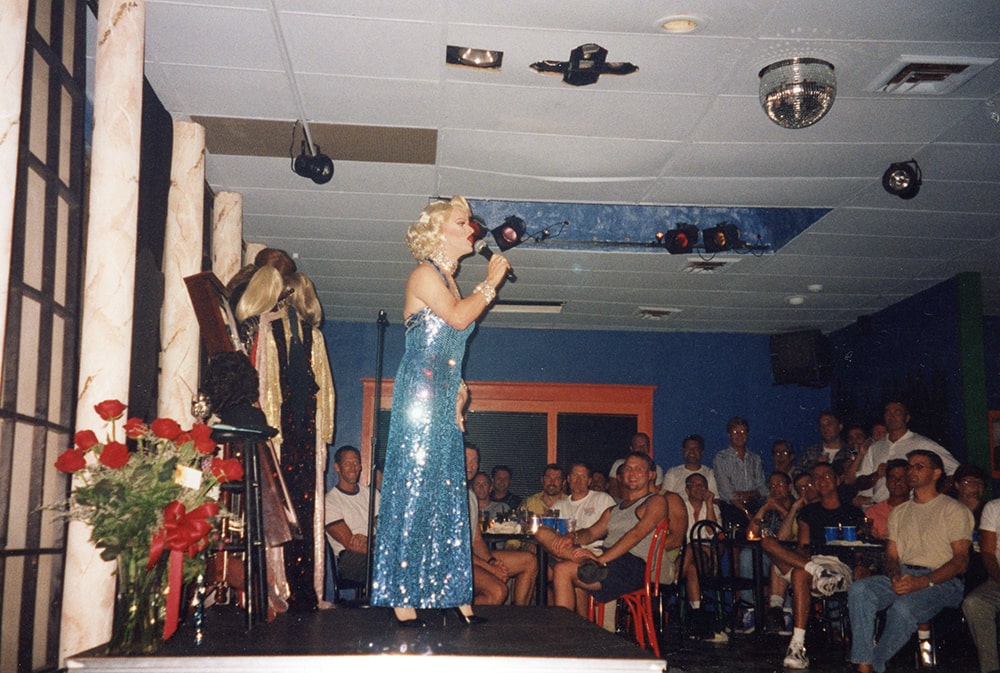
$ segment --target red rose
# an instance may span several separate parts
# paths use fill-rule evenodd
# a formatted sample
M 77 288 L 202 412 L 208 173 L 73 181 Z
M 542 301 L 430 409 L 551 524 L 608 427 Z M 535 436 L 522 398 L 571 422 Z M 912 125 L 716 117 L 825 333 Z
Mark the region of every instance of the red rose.
M 163 439 L 173 440 L 181 434 L 182 430 L 178 423 L 172 419 L 166 418 L 158 418 L 152 422 L 151 429 L 155 435 Z
M 211 435 L 211 428 L 204 423 L 198 423 L 193 426 L 190 431 L 190 436 L 194 441 L 196 450 L 203 455 L 209 455 L 215 452 L 216 444 Z
M 128 462 L 130 455 L 128 448 L 125 444 L 117 442 L 110 442 L 106 444 L 101 452 L 99 459 L 101 463 L 110 468 L 117 469 L 123 466 Z
M 244 473 L 243 467 L 241 463 L 238 459 L 231 458 L 227 459 L 214 459 L 211 464 L 211 474 L 220 482 L 235 481 L 239 481 L 243 479 Z
M 82 469 L 87 465 L 84 457 L 85 451 L 78 448 L 70 448 L 58 457 L 55 463 L 55 467 L 59 470 L 66 473 L 72 473 Z
M 193 441 L 193 440 L 189 432 L 183 431 L 172 439 L 179 446 L 183 446 Z
M 120 417 L 126 409 L 126 405 L 117 400 L 106 400 L 94 406 L 95 412 L 105 421 L 111 421 Z
M 75 447 L 85 452 L 100 443 L 94 432 L 90 430 L 84 430 L 82 431 L 78 431 L 74 436 L 74 443 Z
M 145 423 L 141 418 L 134 417 L 127 420 L 124 426 L 124 430 L 128 438 L 137 439 L 144 435 L 148 429 Z

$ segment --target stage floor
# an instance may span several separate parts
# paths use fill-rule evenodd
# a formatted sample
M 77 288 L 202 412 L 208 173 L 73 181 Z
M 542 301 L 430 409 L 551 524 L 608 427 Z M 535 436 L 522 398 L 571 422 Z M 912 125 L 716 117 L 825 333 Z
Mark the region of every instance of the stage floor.
M 489 622 L 467 627 L 450 614 L 445 624 L 440 611 L 420 611 L 420 616 L 429 624 L 424 630 L 398 627 L 389 609 L 340 607 L 302 614 L 283 614 L 270 623 L 256 626 L 247 634 L 243 629 L 242 613 L 225 607 L 206 610 L 203 644 L 195 646 L 191 624 L 184 624 L 156 656 L 109 657 L 96 650 L 73 657 L 66 661 L 67 670 L 94 672 L 144 671 L 153 672 L 212 671 L 216 673 L 243 671 L 286 671 L 290 672 L 380 670 L 399 665 L 401 671 L 437 673 L 538 672 L 601 671 L 631 673 L 663 673 L 667 662 L 563 609 L 534 607 L 480 607 L 475 610 Z

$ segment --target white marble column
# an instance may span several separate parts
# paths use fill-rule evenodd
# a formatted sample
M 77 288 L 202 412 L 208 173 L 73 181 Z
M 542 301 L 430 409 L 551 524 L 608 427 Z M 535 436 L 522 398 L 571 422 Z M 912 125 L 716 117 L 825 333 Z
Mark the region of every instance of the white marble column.
M 184 427 L 189 427 L 194 420 L 191 413 L 191 402 L 198 389 L 200 334 L 196 317 L 183 278 L 201 272 L 204 226 L 205 130 L 200 124 L 176 120 L 173 124 L 173 148 L 163 255 L 164 300 L 161 312 L 161 345 L 158 408 L 158 416 L 174 418 Z
M 241 268 L 243 220 L 243 199 L 240 193 L 223 191 L 215 194 L 213 212 L 213 225 L 211 235 L 212 269 L 217 278 L 225 285 Z
M 94 105 L 88 224 L 81 323 L 80 366 L 76 420 L 78 428 L 103 428 L 93 406 L 104 399 L 128 400 L 131 344 L 132 338 L 142 101 L 145 11 L 145 0 L 102 0 L 99 4 L 96 55 Z M 114 593 L 113 564 L 102 561 L 96 549 L 89 543 L 90 529 L 76 521 L 70 525 L 67 543 L 60 644 L 60 666 L 65 657 L 106 642 L 110 636 Z
M 0 0 L 0 345 L 5 342 L 6 310 L 8 294 L 14 206 L 22 97 L 22 87 L 25 57 L 28 0 Z M 3 350 L 0 346 L 0 372 L 3 370 Z

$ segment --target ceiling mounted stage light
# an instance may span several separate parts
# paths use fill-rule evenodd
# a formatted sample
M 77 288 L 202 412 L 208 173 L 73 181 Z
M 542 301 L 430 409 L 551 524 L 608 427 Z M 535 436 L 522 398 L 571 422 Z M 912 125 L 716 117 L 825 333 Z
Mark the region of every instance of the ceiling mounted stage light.
M 882 184 L 886 191 L 903 199 L 910 199 L 918 194 L 922 181 L 922 174 L 916 161 L 911 158 L 910 162 L 892 163 L 882 176 Z
M 601 75 L 627 75 L 637 71 L 639 67 L 629 62 L 617 62 L 609 63 L 605 60 L 609 51 L 599 45 L 591 43 L 578 46 L 571 51 L 569 61 L 562 61 L 546 60 L 533 63 L 530 67 L 540 73 L 562 73 L 564 83 L 576 86 L 582 86 L 596 83 Z
M 516 246 L 523 242 L 526 230 L 525 222 L 514 214 L 506 218 L 502 224 L 492 230 L 492 234 L 500 250 L 503 251 Z
M 671 254 L 689 254 L 698 240 L 699 232 L 696 226 L 688 224 L 677 224 L 675 229 L 662 233 L 657 233 L 657 239 L 667 250 Z
M 792 129 L 804 128 L 816 123 L 827 114 L 834 102 L 836 94 L 836 80 L 833 65 L 826 61 L 814 58 L 793 58 L 774 63 L 760 70 L 759 100 L 768 118 L 780 126 Z
M 308 154 L 307 143 L 304 139 L 301 143 L 301 153 L 293 159 L 292 169 L 297 175 L 311 179 L 317 184 L 325 184 L 332 179 L 334 172 L 334 165 L 330 157 L 321 153 L 319 145 L 315 146 L 315 155 Z
M 723 223 L 713 227 L 702 231 L 702 236 L 706 253 L 715 253 L 744 247 L 744 243 L 740 240 L 738 228 L 732 224 Z

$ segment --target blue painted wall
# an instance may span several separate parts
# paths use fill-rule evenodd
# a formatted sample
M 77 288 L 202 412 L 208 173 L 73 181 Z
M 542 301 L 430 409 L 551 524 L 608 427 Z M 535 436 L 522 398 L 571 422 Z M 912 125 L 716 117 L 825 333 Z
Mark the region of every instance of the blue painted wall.
M 880 408 L 887 395 L 900 394 L 910 403 L 911 429 L 931 437 L 950 450 L 960 461 L 966 458 L 962 398 L 962 374 L 960 368 L 958 318 L 958 280 L 953 278 L 894 305 L 872 316 L 867 327 L 851 326 L 831 334 L 836 361 L 833 388 L 837 408 Z M 1000 359 L 997 354 L 998 339 L 995 333 L 999 322 L 994 319 L 985 321 L 987 398 L 992 404 L 1000 400 Z
M 490 328 L 488 316 L 469 342 L 465 375 L 470 380 L 657 385 L 654 397 L 654 456 L 664 468 L 680 463 L 680 442 L 685 435 L 696 432 L 706 437 L 706 461 L 728 445 L 724 423 L 733 415 L 743 415 L 750 421 L 750 448 L 760 453 L 769 466 L 771 442 L 780 437 L 790 439 L 799 450 L 819 439 L 816 428 L 818 413 L 831 405 L 830 388 L 814 389 L 790 385 L 774 387 L 770 365 L 768 335 L 764 335 L 523 330 Z M 336 445 L 361 443 L 362 391 L 360 378 L 375 376 L 377 330 L 374 317 L 371 323 L 328 323 L 323 327 L 337 389 Z M 400 319 L 395 318 L 386 331 L 383 375 L 392 379 L 402 353 L 404 336 Z M 517 354 L 504 363 L 498 360 L 496 352 Z

